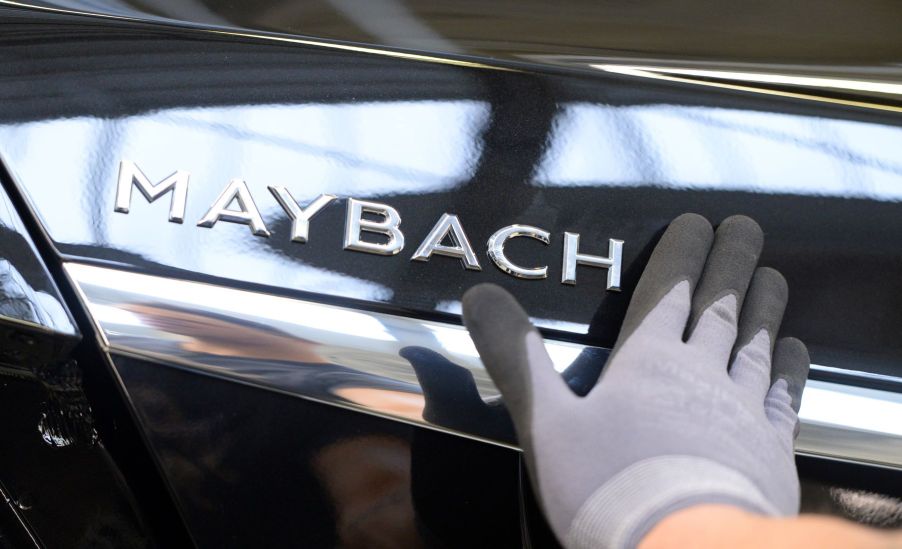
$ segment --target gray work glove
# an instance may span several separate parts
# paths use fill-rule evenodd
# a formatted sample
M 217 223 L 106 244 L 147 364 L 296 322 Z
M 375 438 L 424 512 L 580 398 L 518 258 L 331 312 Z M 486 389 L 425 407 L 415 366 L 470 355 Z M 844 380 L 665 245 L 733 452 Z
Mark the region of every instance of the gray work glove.
M 486 367 L 510 411 L 535 489 L 556 536 L 567 548 L 634 547 L 659 520 L 679 509 L 702 503 L 731 504 L 763 515 L 792 515 L 798 512 L 800 492 L 792 445 L 798 430 L 798 411 L 810 361 L 804 344 L 792 338 L 775 341 L 787 299 L 787 285 L 777 270 L 756 267 L 763 241 L 762 229 L 749 218 L 737 216 L 726 219 L 715 233 L 706 219 L 689 213 L 674 220 L 659 242 L 635 290 L 620 333 L 600 381 L 584 398 L 573 394 L 553 367 L 541 338 L 513 297 L 495 285 L 484 284 L 470 289 L 463 298 L 463 319 Z

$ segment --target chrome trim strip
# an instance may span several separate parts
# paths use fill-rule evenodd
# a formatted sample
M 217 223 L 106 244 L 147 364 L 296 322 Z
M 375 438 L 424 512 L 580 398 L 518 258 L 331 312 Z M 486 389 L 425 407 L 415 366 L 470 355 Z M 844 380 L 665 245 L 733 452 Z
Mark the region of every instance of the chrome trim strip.
M 841 376 L 849 376 L 858 380 L 880 383 L 885 383 L 902 387 L 902 378 L 881 374 L 859 371 L 855 371 L 839 368 L 820 365 L 812 365 L 811 370 L 826 374 L 833 374 Z
M 852 461 L 861 461 L 902 468 L 902 393 L 851 386 L 809 379 L 805 389 L 800 416 L 802 427 L 796 443 L 796 451 L 803 454 L 822 456 Z
M 499 394 L 491 382 L 464 327 L 382 313 L 371 312 L 201 283 L 152 276 L 68 262 L 64 267 L 79 290 L 108 352 L 146 358 L 160 363 L 200 371 L 284 393 L 513 447 L 512 432 L 501 427 L 505 421 L 486 421 L 486 410 L 493 410 Z M 802 424 L 797 453 L 902 469 L 902 393 L 811 380 L 806 388 L 800 415 Z M 557 370 L 566 376 L 587 363 L 601 364 L 607 349 L 547 339 L 546 345 Z M 403 352 L 405 348 L 418 348 L 418 352 Z M 475 383 L 468 384 L 467 371 Z

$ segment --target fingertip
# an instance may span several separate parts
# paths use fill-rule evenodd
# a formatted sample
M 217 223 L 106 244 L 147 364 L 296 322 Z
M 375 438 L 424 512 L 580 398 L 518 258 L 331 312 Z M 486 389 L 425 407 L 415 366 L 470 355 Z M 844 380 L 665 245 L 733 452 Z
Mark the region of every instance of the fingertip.
M 751 217 L 741 214 L 736 214 L 727 216 L 720 225 L 727 225 L 738 224 L 752 229 L 756 229 L 760 232 L 761 230 L 760 225 Z
M 781 299 L 785 302 L 788 297 L 788 284 L 785 278 L 780 271 L 770 267 L 760 267 L 756 270 L 754 278 L 759 281 L 761 285 Z
M 711 254 L 722 253 L 733 262 L 741 262 L 754 268 L 760 255 L 764 242 L 764 234 L 759 224 L 749 217 L 742 215 L 733 215 L 723 220 L 715 231 L 715 244 Z
M 526 343 L 525 335 L 535 330 L 525 311 L 511 294 L 499 286 L 491 283 L 483 283 L 469 289 L 462 298 L 463 320 L 482 359 L 490 371 L 497 365 L 520 361 L 524 357 Z
M 509 325 L 512 321 L 522 324 L 531 324 L 526 313 L 515 298 L 508 292 L 496 284 L 490 283 L 481 283 L 467 290 L 463 296 L 462 301 L 463 322 L 471 332 L 498 324 Z
M 698 214 L 692 213 L 686 213 L 677 217 L 670 223 L 657 245 L 650 263 L 654 263 L 655 259 L 664 260 L 669 262 L 684 263 L 678 270 L 692 272 L 696 270 L 700 271 L 714 238 L 714 228 L 706 218 Z
M 702 241 L 709 241 L 713 239 L 714 230 L 707 218 L 695 213 L 684 213 L 677 217 L 670 223 L 666 233 L 674 233 L 687 236 Z
M 490 283 L 479 283 L 466 290 L 462 298 L 462 305 L 465 309 L 472 306 L 479 301 L 479 296 L 486 292 L 505 291 L 496 284 Z
M 646 317 L 676 288 L 683 283 L 687 284 L 690 297 L 700 277 L 713 240 L 713 228 L 707 219 L 695 213 L 687 213 L 674 218 L 656 245 L 634 291 L 618 337 L 617 347 L 634 333 Z M 671 316 L 668 327 L 672 333 L 681 338 L 689 313 L 688 301 L 684 310 L 680 309 L 677 314 Z
M 810 356 L 805 344 L 797 338 L 791 337 L 778 339 L 775 346 L 772 374 L 772 383 L 782 378 L 787 382 L 789 394 L 792 398 L 793 409 L 798 413 L 801 403 L 801 398 L 810 368 Z
M 763 246 L 764 234 L 759 224 L 753 219 L 745 215 L 737 214 L 728 217 L 722 221 L 717 230 L 729 232 L 734 238 L 740 238 L 744 241 L 748 242 L 760 250 Z
M 558 401 L 569 390 L 563 379 L 554 369 L 553 364 L 546 351 L 541 337 L 518 302 L 511 294 L 494 284 L 482 283 L 468 290 L 462 299 L 463 317 L 470 336 L 489 375 L 499 390 L 515 422 L 519 422 L 519 429 L 529 429 L 535 393 L 544 394 L 540 399 L 547 403 Z
M 490 283 L 480 283 L 470 288 L 463 294 L 462 301 L 462 308 L 465 321 L 468 316 L 479 315 L 485 304 L 491 302 L 508 298 L 513 299 L 508 292 L 496 284 Z
M 785 364 L 787 368 L 787 373 L 791 373 L 807 377 L 810 364 L 810 356 L 806 345 L 800 339 L 793 337 L 784 337 L 777 340 L 775 352 L 775 357 L 782 359 L 780 364 Z
M 726 296 L 733 294 L 735 301 L 735 314 L 730 317 L 733 322 L 733 338 L 725 338 L 717 344 L 718 349 L 728 352 L 733 349 L 737 334 L 735 324 L 743 310 L 746 296 L 755 274 L 758 260 L 763 244 L 763 233 L 757 223 L 747 216 L 735 215 L 725 219 L 716 229 L 712 246 L 692 299 L 692 311 L 686 333 L 691 339 L 696 332 L 702 332 L 701 339 L 711 339 L 703 334 L 708 328 L 718 331 L 722 323 L 719 315 L 707 314 L 715 305 L 722 302 Z

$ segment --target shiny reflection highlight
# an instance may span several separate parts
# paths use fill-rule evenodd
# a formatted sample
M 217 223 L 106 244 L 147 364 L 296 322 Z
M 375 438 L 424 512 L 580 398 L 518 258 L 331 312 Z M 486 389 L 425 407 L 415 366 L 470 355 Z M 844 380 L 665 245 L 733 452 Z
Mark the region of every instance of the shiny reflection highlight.
M 602 64 L 589 64 L 593 68 L 617 74 L 711 87 L 829 103 L 848 106 L 902 113 L 902 107 L 870 101 L 836 98 L 818 94 L 816 92 L 806 93 L 759 87 L 755 83 L 767 83 L 803 86 L 811 86 L 813 81 L 821 81 L 826 88 L 837 87 L 849 91 L 865 91 L 875 93 L 881 92 L 864 88 L 872 87 L 895 90 L 895 85 L 852 80 L 809 77 L 802 77 L 757 73 L 734 73 L 730 71 L 699 71 L 692 69 L 682 69 L 678 71 L 666 68 L 612 65 Z M 719 78 L 731 81 L 731 74 L 750 76 L 752 80 L 735 79 L 735 83 L 721 82 L 706 80 L 700 73 L 709 73 L 708 78 Z M 893 91 L 883 91 L 889 94 L 898 93 Z M 716 77 L 715 74 L 724 75 Z
M 902 148 L 902 128 L 856 121 L 711 107 L 670 105 L 613 106 L 592 103 L 572 103 L 565 107 L 556 120 L 549 147 L 534 177 L 533 185 L 547 187 L 654 187 L 689 190 L 743 191 L 753 193 L 845 197 L 897 202 L 902 200 L 902 165 L 897 154 Z
M 819 381 L 810 381 L 805 390 L 810 398 L 804 401 L 799 414 L 802 419 L 822 424 L 839 425 L 852 430 L 885 433 L 902 438 L 902 394 L 881 391 L 851 386 L 846 386 L 839 390 L 832 384 Z
M 231 178 L 244 179 L 268 226 L 287 216 L 270 194 L 267 186 L 286 187 L 301 204 L 325 194 L 359 198 L 449 191 L 471 179 L 483 150 L 482 133 L 490 118 L 489 105 L 481 100 L 397 101 L 344 104 L 270 104 L 168 109 L 116 119 L 84 117 L 0 125 L 0 154 L 28 196 L 54 241 L 73 245 L 103 242 L 112 249 L 139 251 L 143 259 L 164 264 L 179 264 L 210 275 L 235 278 L 235 254 L 242 256 L 242 280 L 367 300 L 389 301 L 394 291 L 382 284 L 307 264 L 297 257 L 287 257 L 245 237 L 248 229 L 221 223 L 211 230 L 198 230 L 195 226 Z M 184 225 L 167 222 L 168 196 L 150 205 L 135 191 L 128 215 L 114 213 L 117 170 L 121 159 L 132 159 L 154 183 L 178 169 L 191 174 Z M 68 183 L 60 186 L 59 177 L 65 172 Z M 289 237 L 285 234 L 273 234 L 272 239 Z
M 885 82 L 835 78 L 800 76 L 784 74 L 715 70 L 690 69 L 648 66 L 630 66 L 599 64 L 591 67 L 608 72 L 631 75 L 648 72 L 689 76 L 703 78 L 709 78 L 748 82 L 835 89 L 847 91 L 862 91 L 898 95 L 902 95 L 902 84 L 897 84 Z
M 187 281 L 175 280 L 68 262 L 65 269 L 75 283 L 109 351 L 178 366 L 320 402 L 344 407 L 514 447 L 513 429 L 498 395 L 464 327 L 392 315 L 363 311 Z M 812 380 L 803 397 L 798 452 L 902 468 L 902 394 Z M 578 394 L 585 394 L 594 384 L 607 350 L 546 339 L 547 348 L 557 370 Z
M 5 191 L 0 187 L 0 320 L 27 330 L 36 329 L 45 333 L 55 333 L 67 336 L 77 336 L 78 331 L 22 220 Z

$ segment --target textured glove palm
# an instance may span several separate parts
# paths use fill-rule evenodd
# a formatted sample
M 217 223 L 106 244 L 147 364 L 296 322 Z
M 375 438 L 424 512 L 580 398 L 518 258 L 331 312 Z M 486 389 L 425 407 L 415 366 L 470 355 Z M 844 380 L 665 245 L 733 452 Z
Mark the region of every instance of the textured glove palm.
M 514 299 L 495 285 L 473 287 L 464 297 L 464 319 L 492 379 L 497 384 L 510 412 L 541 504 L 558 538 L 570 548 L 633 547 L 663 516 L 698 503 L 727 503 L 767 515 L 790 515 L 798 512 L 799 484 L 792 451 L 801 394 L 808 368 L 807 350 L 797 339 L 775 340 L 787 299 L 786 283 L 778 271 L 756 267 L 763 240 L 760 228 L 750 219 L 737 216 L 724 220 L 715 234 L 705 218 L 688 213 L 676 219 L 661 238 L 636 289 L 617 342 L 598 385 L 585 397 L 576 396 L 553 368 L 540 336 Z

